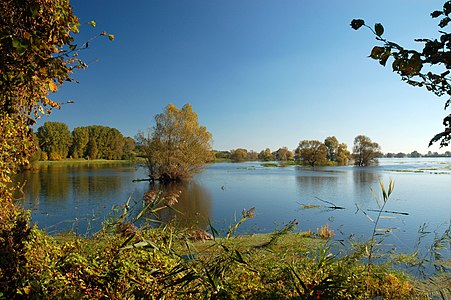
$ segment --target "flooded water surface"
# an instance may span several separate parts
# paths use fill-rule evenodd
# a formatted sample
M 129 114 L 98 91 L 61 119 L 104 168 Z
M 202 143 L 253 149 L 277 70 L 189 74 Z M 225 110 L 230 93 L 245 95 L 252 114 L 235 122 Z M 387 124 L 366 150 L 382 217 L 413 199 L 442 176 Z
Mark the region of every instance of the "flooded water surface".
M 395 188 L 387 204 L 379 226 L 391 231 L 391 243 L 399 247 L 412 247 L 416 242 L 419 227 L 426 222 L 430 231 L 443 229 L 449 225 L 451 215 L 451 158 L 422 158 L 418 159 L 381 159 L 379 166 L 362 168 L 354 166 L 305 168 L 297 166 L 277 167 L 263 167 L 260 162 L 212 164 L 190 181 L 179 185 L 173 185 L 167 189 L 181 191 L 181 195 L 175 207 L 182 215 L 169 210 L 159 215 L 165 222 L 174 217 L 184 226 L 196 226 L 207 229 L 209 222 L 222 232 L 241 215 L 241 210 L 255 207 L 256 216 L 240 226 L 240 233 L 272 232 L 295 218 L 298 222 L 297 230 L 315 230 L 326 223 L 334 230 L 336 239 L 346 239 L 350 237 L 370 236 L 373 228 L 372 220 L 376 219 L 378 206 L 372 191 L 378 196 L 380 191 L 379 181 L 387 186 L 390 179 L 394 181 Z M 111 214 L 113 208 L 121 205 L 128 200 L 141 204 L 145 192 L 160 188 L 147 182 L 131 182 L 138 178 L 145 178 L 145 169 L 132 165 L 89 165 L 42 168 L 39 172 L 25 172 L 18 180 L 26 183 L 17 201 L 31 211 L 32 221 L 51 233 L 72 230 L 82 234 L 95 232 Z

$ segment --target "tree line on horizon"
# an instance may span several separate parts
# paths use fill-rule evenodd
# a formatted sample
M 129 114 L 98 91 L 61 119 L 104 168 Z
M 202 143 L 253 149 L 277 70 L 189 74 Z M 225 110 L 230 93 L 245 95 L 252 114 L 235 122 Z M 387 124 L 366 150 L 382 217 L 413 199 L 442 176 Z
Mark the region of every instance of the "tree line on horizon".
M 364 135 L 360 135 L 355 138 L 352 154 L 345 143 L 340 143 L 335 136 L 329 136 L 322 142 L 318 140 L 301 140 L 297 148 L 291 151 L 288 147 L 282 147 L 274 151 L 267 147 L 259 152 L 242 148 L 233 149 L 229 151 L 212 150 L 212 156 L 217 160 L 229 160 L 233 162 L 256 161 L 266 162 L 270 161 L 291 162 L 312 166 L 331 166 L 335 165 L 342 166 L 352 163 L 356 165 L 365 166 L 377 163 L 376 159 L 382 157 L 386 158 L 451 157 L 451 152 L 447 151 L 442 154 L 430 151 L 426 154 L 422 154 L 415 150 L 410 153 L 381 153 L 379 145 Z M 139 134 L 135 138 L 123 136 L 118 129 L 100 125 L 77 127 L 71 132 L 66 124 L 62 122 L 45 122 L 43 126 L 39 127 L 35 135 L 36 142 L 39 147 L 38 151 L 35 155 L 36 159 L 41 161 L 52 160 L 61 160 L 69 158 L 76 159 L 90 159 L 129 160 L 138 157 L 145 157 L 144 149 L 140 147 Z
M 368 165 L 376 163 L 376 158 L 409 158 L 432 157 L 451 157 L 451 151 L 446 151 L 443 153 L 429 151 L 423 154 L 415 150 L 409 153 L 400 152 L 396 153 L 389 152 L 385 153 L 381 153 L 379 145 L 375 145 L 370 139 L 363 135 L 356 137 L 357 141 L 354 141 L 354 148 L 352 154 L 347 148 L 346 143 L 339 143 L 335 136 L 327 137 L 323 143 L 317 140 L 302 140 L 297 148 L 289 151 L 288 147 L 282 147 L 277 150 L 272 152 L 269 147 L 259 152 L 242 148 L 233 149 L 229 151 L 225 150 L 214 150 L 214 155 L 217 160 L 229 160 L 233 162 L 256 161 L 266 161 L 295 162 L 311 166 L 318 165 L 324 166 L 341 165 L 348 165 L 351 163 L 362 166 Z M 363 149 L 359 146 L 362 142 L 366 146 Z M 370 159 L 365 159 L 366 155 Z
M 443 153 L 441 153 L 429 151 L 425 154 L 422 154 L 415 150 L 410 153 L 406 153 L 402 152 L 394 153 L 389 152 L 384 154 L 385 159 L 386 158 L 411 158 L 430 157 L 451 157 L 451 151 L 446 151 Z
M 338 165 L 340 166 L 347 165 L 351 162 L 359 166 L 366 166 L 377 163 L 376 159 L 383 156 L 379 144 L 373 141 L 368 137 L 364 135 L 360 135 L 355 138 L 352 154 L 348 149 L 348 146 L 344 143 L 340 143 L 335 136 L 328 137 L 322 142 L 318 140 L 301 140 L 297 148 L 292 151 L 285 147 L 280 148 L 273 152 L 268 148 L 258 152 L 241 148 L 234 149 L 229 151 L 215 151 L 215 159 L 230 160 L 234 162 L 253 161 L 282 161 L 280 162 L 293 161 L 302 164 L 312 166 L 327 166 Z
M 131 159 L 136 156 L 136 144 L 134 139 L 130 137 L 125 137 L 118 129 L 99 125 L 95 125 L 73 128 L 75 129 L 71 132 L 66 124 L 62 122 L 45 122 L 43 126 L 40 126 L 35 134 L 36 144 L 40 147 L 36 155 L 38 159 L 43 161 L 50 160 L 55 161 L 69 158 L 78 159 L 103 159 L 112 160 Z

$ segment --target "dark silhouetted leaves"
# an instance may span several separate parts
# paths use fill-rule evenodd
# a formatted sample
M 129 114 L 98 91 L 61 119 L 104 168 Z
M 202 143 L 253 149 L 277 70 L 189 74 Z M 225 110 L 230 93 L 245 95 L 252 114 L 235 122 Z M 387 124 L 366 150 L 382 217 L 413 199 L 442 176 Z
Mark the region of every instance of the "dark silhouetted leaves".
M 440 145 L 441 147 L 445 147 L 448 146 L 451 139 L 451 128 L 447 128 L 446 130 L 442 132 L 437 134 L 433 137 L 429 143 L 429 146 L 431 146 L 436 142 L 440 141 Z
M 451 12 L 451 1 L 446 1 L 443 6 L 443 11 L 445 15 L 449 15 Z
M 380 62 L 381 65 L 385 66 L 387 61 L 390 56 L 391 52 L 390 49 L 386 49 L 385 51 L 380 58 L 379 62 Z
M 372 30 L 377 39 L 383 45 L 373 47 L 370 57 L 378 61 L 381 65 L 385 66 L 389 58 L 393 58 L 392 68 L 394 72 L 398 73 L 403 81 L 412 86 L 424 88 L 438 96 L 448 95 L 449 97 L 445 104 L 445 110 L 451 106 L 451 78 L 447 77 L 451 74 L 451 34 L 439 29 L 440 37 L 436 39 L 431 39 L 425 38 L 415 39 L 416 42 L 423 43 L 423 49 L 419 51 L 404 48 L 398 44 L 380 37 L 384 34 L 384 28 L 380 23 L 376 23 L 373 29 L 366 25 L 363 20 L 355 19 L 351 22 L 352 29 L 357 29 L 363 26 L 367 27 Z M 443 120 L 446 129 L 439 133 L 430 141 L 430 145 L 440 140 L 440 147 L 451 145 L 451 114 Z M 451 21 L 451 1 L 445 1 L 442 11 L 438 10 L 434 11 L 430 14 L 432 18 L 441 18 L 438 26 L 441 28 L 448 26 Z M 422 72 L 423 67 L 427 67 L 430 72 Z
M 383 53 L 384 53 L 384 48 L 382 47 L 377 46 L 373 47 L 373 48 L 371 52 L 370 57 L 374 59 L 380 59 Z
M 448 24 L 451 20 L 449 17 L 446 17 L 442 19 L 439 24 L 440 27 L 443 28 L 448 25 Z
M 435 11 L 431 13 L 432 18 L 436 18 L 443 14 L 443 12 L 441 11 Z
M 365 24 L 364 21 L 365 20 L 359 19 L 353 19 L 351 22 L 351 27 L 356 30 L 357 30 Z
M 375 25 L 375 31 L 377 36 L 381 37 L 383 35 L 384 31 L 384 27 L 381 25 L 383 24 L 377 23 Z

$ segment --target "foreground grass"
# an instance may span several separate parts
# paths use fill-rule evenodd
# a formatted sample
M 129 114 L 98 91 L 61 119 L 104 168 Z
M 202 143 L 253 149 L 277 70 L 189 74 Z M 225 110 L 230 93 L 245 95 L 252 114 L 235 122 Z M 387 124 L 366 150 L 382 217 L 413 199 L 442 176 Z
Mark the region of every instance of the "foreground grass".
M 32 238 L 27 243 L 26 262 L 19 278 L 15 278 L 17 290 L 9 291 L 6 285 L 0 285 L 0 299 L 195 299 L 369 299 L 379 296 L 385 299 L 427 299 L 427 292 L 416 287 L 415 280 L 385 264 L 375 265 L 370 270 L 365 263 L 365 244 L 354 244 L 339 254 L 333 254 L 331 243 L 310 233 L 289 233 L 281 231 L 275 233 L 246 236 L 234 236 L 203 241 L 193 241 L 191 230 L 177 230 L 170 226 L 158 229 L 138 229 L 130 223 L 117 223 L 89 238 L 83 238 L 70 234 L 51 236 L 36 228 L 32 229 Z

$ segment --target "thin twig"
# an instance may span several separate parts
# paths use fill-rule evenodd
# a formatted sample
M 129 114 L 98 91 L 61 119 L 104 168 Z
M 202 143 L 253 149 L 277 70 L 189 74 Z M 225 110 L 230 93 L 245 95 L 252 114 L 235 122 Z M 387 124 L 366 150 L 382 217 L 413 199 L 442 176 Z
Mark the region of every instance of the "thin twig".
M 396 214 L 405 215 L 409 215 L 409 213 L 403 212 L 392 211 L 386 210 L 382 210 L 384 211 L 380 211 L 382 212 Z M 378 212 L 381 210 L 371 209 L 367 209 L 367 211 Z
M 333 203 L 326 200 L 324 200 L 320 198 L 315 196 L 316 199 L 322 202 L 332 205 L 333 206 L 329 206 L 328 208 L 335 209 L 345 209 L 345 207 L 337 206 Z

